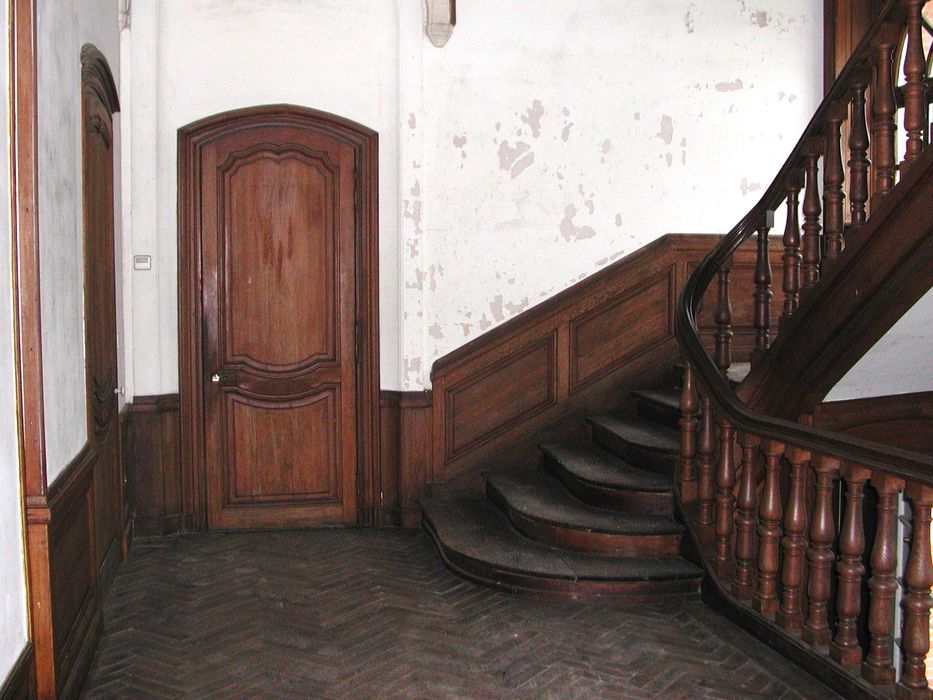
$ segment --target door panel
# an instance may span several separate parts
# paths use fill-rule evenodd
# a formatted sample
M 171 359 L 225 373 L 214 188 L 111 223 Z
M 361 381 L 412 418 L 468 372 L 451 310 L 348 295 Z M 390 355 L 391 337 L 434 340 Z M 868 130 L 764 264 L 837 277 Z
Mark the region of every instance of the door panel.
M 120 544 L 123 528 L 122 477 L 118 445 L 117 370 L 114 217 L 114 165 L 112 104 L 92 73 L 83 90 L 82 112 L 83 130 L 82 135 L 84 246 L 86 391 L 88 411 L 88 438 L 95 445 L 97 454 L 93 478 L 95 547 L 102 588 L 106 591 L 121 555 Z
M 203 348 L 203 393 L 209 526 L 215 528 L 279 527 L 356 521 L 357 408 L 356 404 L 355 325 L 356 284 L 355 265 L 355 150 L 334 138 L 297 125 L 261 126 L 226 133 L 203 147 L 200 176 Z

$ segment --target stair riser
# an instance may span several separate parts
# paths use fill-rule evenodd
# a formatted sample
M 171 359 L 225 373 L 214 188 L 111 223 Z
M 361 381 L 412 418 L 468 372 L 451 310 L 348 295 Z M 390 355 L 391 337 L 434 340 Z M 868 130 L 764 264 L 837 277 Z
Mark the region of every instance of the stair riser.
M 673 603 L 699 599 L 701 578 L 666 579 L 638 581 L 613 581 L 548 578 L 495 568 L 446 548 L 439 540 L 429 519 L 425 518 L 423 522 L 424 527 L 434 540 L 446 566 L 455 573 L 482 585 L 515 594 L 558 601 L 648 603 Z
M 638 415 L 646 419 L 660 423 L 675 429 L 679 428 L 680 413 L 668 406 L 663 404 L 659 404 L 649 400 L 639 398 L 637 401 L 637 411 Z
M 583 502 L 596 507 L 633 514 L 656 515 L 673 515 L 673 497 L 671 493 L 647 492 L 624 489 L 607 488 L 584 482 L 567 473 L 557 461 L 547 456 L 544 461 L 545 468 L 560 480 L 572 495 Z
M 503 496 L 491 485 L 487 484 L 486 495 L 508 518 L 517 531 L 530 539 L 555 548 L 588 553 L 602 554 L 621 557 L 658 556 L 678 556 L 682 538 L 681 534 L 659 535 L 636 535 L 595 532 L 565 527 L 530 518 L 511 507 Z
M 679 457 L 672 454 L 638 446 L 621 439 L 613 433 L 594 425 L 592 431 L 594 443 L 633 465 L 640 468 L 672 478 L 679 461 Z

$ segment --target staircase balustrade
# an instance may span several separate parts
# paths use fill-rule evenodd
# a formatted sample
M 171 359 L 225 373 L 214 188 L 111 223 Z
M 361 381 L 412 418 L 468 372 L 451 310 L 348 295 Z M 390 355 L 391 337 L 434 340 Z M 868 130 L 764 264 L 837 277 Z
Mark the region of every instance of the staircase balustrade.
M 809 295 L 820 295 L 820 278 L 832 267 L 845 274 L 846 248 L 864 232 L 871 218 L 929 147 L 929 105 L 933 98 L 933 83 L 930 78 L 933 1 L 893 0 L 886 5 L 840 75 L 761 201 L 715 248 L 689 279 L 674 320 L 687 371 L 682 393 L 681 484 L 691 485 L 679 494 L 684 515 L 713 583 L 723 595 L 798 646 L 808 648 L 863 695 L 913 700 L 932 698 L 925 662 L 930 649 L 930 614 L 933 579 L 930 527 L 933 498 L 933 457 L 858 439 L 753 411 L 738 398 L 729 379 L 732 356 L 732 294 L 748 294 L 754 299 L 755 339 L 752 362 L 759 362 Z M 772 278 L 768 239 L 775 209 L 786 203 L 780 276 L 783 295 L 779 324 L 771 325 Z M 753 290 L 733 289 L 732 258 L 738 247 L 746 243 L 758 249 Z M 700 303 L 710 284 L 717 284 L 713 354 L 706 352 L 698 330 Z M 898 561 L 898 503 L 906 503 L 906 555 Z M 898 121 L 905 136 L 899 164 L 897 149 Z M 903 82 L 895 75 L 902 56 Z

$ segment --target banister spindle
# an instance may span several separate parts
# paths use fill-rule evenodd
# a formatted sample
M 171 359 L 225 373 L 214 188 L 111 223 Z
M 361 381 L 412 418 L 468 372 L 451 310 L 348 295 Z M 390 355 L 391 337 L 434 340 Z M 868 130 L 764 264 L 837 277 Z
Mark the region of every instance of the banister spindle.
M 820 237 L 821 227 L 820 221 L 821 209 L 818 181 L 819 173 L 818 160 L 820 156 L 820 146 L 815 140 L 811 140 L 805 159 L 806 182 L 803 206 L 804 219 L 802 241 L 802 282 L 803 288 L 808 289 L 816 285 L 820 277 L 821 243 Z
M 786 187 L 787 199 L 787 216 L 783 240 L 784 251 L 783 258 L 783 289 L 784 295 L 783 318 L 788 318 L 796 311 L 799 301 L 802 256 L 800 252 L 800 230 L 798 204 L 799 193 L 803 185 L 803 171 L 795 169 L 788 176 Z
M 922 24 L 922 10 L 926 0 L 903 0 L 906 11 L 907 39 L 904 68 L 905 84 L 903 88 L 904 102 L 904 123 L 906 134 L 906 147 L 901 169 L 902 178 L 909 166 L 921 156 L 925 145 L 925 133 L 927 128 L 926 79 L 926 64 L 923 47 Z
M 855 235 L 866 220 L 866 203 L 868 199 L 868 175 L 870 164 L 868 157 L 869 141 L 866 118 L 866 91 L 870 81 L 871 72 L 868 66 L 862 66 L 853 74 L 853 95 L 851 103 L 851 111 L 849 145 L 850 157 L 848 164 L 850 175 L 849 193 L 851 220 L 851 232 Z
M 840 559 L 837 563 L 838 586 L 836 596 L 837 625 L 836 632 L 830 651 L 832 658 L 844 666 L 852 666 L 862 662 L 862 654 L 857 635 L 857 621 L 861 608 L 861 585 L 865 570 L 862 560 L 865 544 L 863 528 L 863 512 L 864 486 L 871 473 L 858 466 L 846 465 L 843 470 L 845 485 L 845 511 L 839 538 Z
M 770 343 L 771 309 L 771 301 L 773 294 L 771 289 L 772 277 L 768 239 L 770 230 L 773 226 L 773 211 L 768 211 L 766 219 L 758 229 L 757 252 L 754 280 L 755 284 L 755 290 L 754 294 L 755 306 L 754 320 L 755 334 L 754 358 L 760 357 L 768 348 Z
M 739 440 L 742 451 L 742 469 L 736 505 L 735 522 L 735 572 L 732 589 L 734 595 L 741 600 L 751 599 L 753 592 L 753 573 L 755 565 L 756 545 L 755 535 L 756 527 L 757 493 L 757 477 L 756 460 L 761 440 L 753 435 L 742 433 Z
M 735 430 L 729 421 L 721 417 L 719 421 L 720 437 L 719 461 L 716 474 L 715 519 L 716 550 L 714 564 L 717 575 L 721 578 L 725 578 L 731 573 L 733 561 L 732 549 L 733 521 L 735 498 L 734 490 L 736 473 L 734 464 Z
M 733 336 L 732 323 L 733 314 L 730 295 L 730 276 L 733 262 L 731 257 L 721 266 L 718 277 L 718 284 L 717 307 L 714 320 L 716 324 L 715 339 L 715 363 L 725 377 L 731 365 L 731 344 Z
M 839 460 L 823 455 L 819 455 L 814 458 L 812 465 L 816 475 L 813 513 L 810 520 L 809 538 L 810 542 L 807 554 L 809 564 L 808 597 L 809 606 L 807 619 L 801 634 L 802 639 L 812 646 L 821 648 L 829 645 L 831 634 L 828 618 L 828 608 L 831 592 L 831 576 L 835 555 L 833 549 L 833 542 L 835 535 L 832 508 L 833 483 L 840 466 Z
M 871 148 L 874 171 L 874 186 L 871 198 L 871 207 L 874 211 L 885 198 L 894 186 L 896 166 L 896 101 L 894 87 L 894 74 L 895 70 L 894 53 L 898 35 L 895 27 L 889 25 L 883 31 L 875 48 L 876 66 L 872 94 L 872 105 L 873 111 Z
M 931 506 L 933 502 L 933 487 L 918 485 L 908 485 L 907 494 L 913 508 L 913 514 L 910 552 L 904 577 L 905 594 L 902 603 L 904 614 L 901 641 L 903 664 L 902 674 L 896 686 L 896 697 L 900 700 L 930 700 L 930 691 L 926 676 L 925 659 L 930 647 L 929 632 L 930 608 L 931 604 L 930 589 L 933 584 L 933 563 L 931 559 L 930 527 L 931 523 Z
M 782 542 L 783 556 L 781 605 L 776 615 L 776 622 L 785 629 L 792 630 L 800 629 L 804 619 L 801 601 L 806 543 L 807 514 L 806 507 L 806 476 L 810 458 L 809 452 L 790 446 L 786 451 L 785 455 L 790 464 L 789 480 L 790 484 L 787 508 L 785 512 L 784 527 L 785 535 Z
M 681 439 L 680 448 L 681 467 L 679 476 L 681 497 L 684 502 L 696 501 L 697 485 L 695 466 L 695 460 L 697 436 L 697 415 L 698 401 L 694 383 L 692 364 L 685 362 L 684 374 L 680 399 L 680 405 L 681 417 L 679 421 Z
M 713 409 L 708 394 L 704 391 L 701 395 L 701 413 L 697 444 L 697 498 L 698 502 L 697 517 L 698 523 L 703 526 L 709 526 L 713 524 L 713 507 L 715 495 L 714 473 L 715 469 L 715 443 Z
M 878 493 L 877 522 L 875 539 L 871 557 L 871 576 L 868 584 L 870 591 L 868 626 L 870 633 L 870 643 L 867 656 L 862 665 L 862 677 L 875 685 L 888 686 L 895 684 L 895 674 L 892 653 L 894 633 L 897 555 L 897 495 L 903 487 L 903 482 L 884 475 L 872 479 L 872 484 Z
M 841 126 L 846 116 L 847 108 L 844 102 L 835 102 L 830 105 L 826 122 L 824 171 L 823 175 L 824 183 L 823 199 L 824 205 L 825 258 L 829 261 L 834 261 L 842 251 L 843 245 L 844 220 L 843 213 L 845 196 L 842 189 L 844 177 L 841 149 Z
M 771 439 L 763 443 L 762 450 L 766 456 L 764 485 L 759 514 L 758 537 L 759 541 L 757 590 L 753 601 L 753 608 L 763 615 L 770 617 L 776 613 L 779 603 L 777 595 L 777 577 L 780 553 L 781 519 L 782 515 L 780 474 L 781 462 L 784 452 L 784 445 Z

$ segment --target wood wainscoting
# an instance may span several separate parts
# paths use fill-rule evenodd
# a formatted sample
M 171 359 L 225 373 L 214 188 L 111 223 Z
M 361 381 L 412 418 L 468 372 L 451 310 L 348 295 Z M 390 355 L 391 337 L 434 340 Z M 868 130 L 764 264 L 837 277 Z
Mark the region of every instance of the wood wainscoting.
M 887 444 L 894 447 L 928 454 L 933 453 L 933 392 L 914 393 L 829 402 L 824 402 L 816 407 L 813 416 L 813 427 L 844 433 L 859 438 Z
M 16 661 L 5 679 L 0 685 L 0 700 L 27 700 L 36 697 L 36 684 L 34 654 L 34 647 L 28 641 L 22 652 Z
M 89 442 L 48 490 L 47 496 L 26 498 L 26 532 L 29 555 L 29 579 L 32 604 L 31 610 L 38 693 L 39 697 L 74 697 L 79 690 L 92 658 L 101 623 L 99 587 L 100 573 L 97 563 L 95 528 L 94 479 L 98 453 Z

